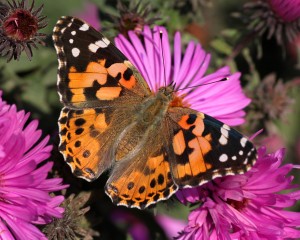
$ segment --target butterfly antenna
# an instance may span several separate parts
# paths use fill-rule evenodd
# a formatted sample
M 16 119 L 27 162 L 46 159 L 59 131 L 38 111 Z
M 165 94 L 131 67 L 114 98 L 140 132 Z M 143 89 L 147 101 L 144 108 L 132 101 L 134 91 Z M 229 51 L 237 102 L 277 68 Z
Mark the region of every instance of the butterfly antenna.
M 224 77 L 226 78 L 223 78 L 219 80 L 207 83 L 205 83 L 193 86 L 185 87 L 180 89 L 176 89 L 176 91 L 181 90 L 183 90 L 191 88 L 195 88 L 201 86 L 207 85 L 220 82 L 229 80 L 229 77 Z
M 164 85 L 166 88 L 167 84 L 167 79 L 166 75 L 165 62 L 164 55 L 163 44 L 162 39 L 163 35 L 163 31 L 161 29 L 160 31 L 160 41 L 161 45 L 162 57 L 163 66 L 164 80 Z

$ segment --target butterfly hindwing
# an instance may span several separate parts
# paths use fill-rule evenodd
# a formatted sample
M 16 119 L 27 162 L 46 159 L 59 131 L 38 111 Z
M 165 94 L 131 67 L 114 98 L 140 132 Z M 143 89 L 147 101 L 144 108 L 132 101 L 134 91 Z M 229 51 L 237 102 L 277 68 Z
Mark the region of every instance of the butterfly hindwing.
M 162 144 L 162 148 L 158 151 L 154 150 L 150 153 L 145 150 L 145 154 L 141 154 L 128 161 L 122 162 L 112 170 L 111 175 L 106 185 L 106 192 L 115 204 L 142 209 L 143 209 L 159 201 L 167 199 L 177 191 L 178 187 L 173 181 L 170 169 L 169 159 Z
M 58 91 L 61 97 L 61 101 L 67 106 L 82 108 L 107 106 L 109 104 L 120 105 L 123 101 L 123 97 L 127 99 L 131 97 L 142 98 L 150 94 L 149 87 L 140 74 L 136 69 L 118 49 L 106 38 L 100 33 L 84 22 L 78 19 L 71 17 L 62 17 L 58 21 L 54 29 L 53 38 L 58 57 L 59 64 L 58 73 Z M 113 100 L 117 100 L 118 104 Z
M 169 112 L 170 147 L 170 153 L 173 158 L 171 162 L 171 171 L 175 182 L 180 188 L 199 186 L 217 177 L 229 175 L 241 174 L 249 170 L 256 160 L 257 156 L 256 150 L 251 142 L 238 132 L 227 125 L 207 115 L 188 108 L 175 108 Z

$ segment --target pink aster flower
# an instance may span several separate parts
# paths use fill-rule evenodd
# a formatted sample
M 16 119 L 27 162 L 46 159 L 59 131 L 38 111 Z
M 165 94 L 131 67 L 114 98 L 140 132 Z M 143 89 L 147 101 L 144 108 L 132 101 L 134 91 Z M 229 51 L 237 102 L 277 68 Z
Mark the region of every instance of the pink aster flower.
M 273 10 L 283 21 L 288 22 L 292 22 L 299 19 L 300 17 L 300 0 L 284 0 L 286 1 L 278 0 L 268 0 L 269 3 Z
M 253 30 L 247 38 L 252 36 L 252 38 L 257 37 L 257 34 L 261 36 L 266 33 L 267 38 L 275 37 L 278 44 L 281 45 L 284 43 L 291 42 L 296 38 L 300 31 L 300 0 L 263 0 L 261 1 L 248 1 L 244 6 L 244 10 L 246 10 L 242 13 L 243 19 L 245 16 L 244 22 L 248 22 L 247 28 Z
M 210 55 L 205 52 L 199 43 L 190 42 L 183 54 L 181 47 L 181 38 L 180 33 L 176 33 L 174 39 L 174 50 L 172 55 L 167 32 L 163 27 L 156 27 L 152 30 L 147 26 L 145 26 L 140 38 L 132 31 L 128 32 L 128 41 L 123 35 L 119 35 L 115 40 L 117 46 L 139 70 L 152 91 L 156 92 L 159 88 L 170 84 L 175 83 L 179 101 L 182 101 L 183 105 L 205 113 L 222 121 L 230 125 L 238 125 L 243 123 L 245 113 L 242 109 L 250 103 L 250 99 L 245 96 L 240 85 L 240 73 L 231 74 L 228 66 L 219 69 L 213 73 L 205 75 L 209 65 L 210 59 Z M 226 76 L 229 80 L 208 85 L 196 87 L 195 86 L 209 83 L 226 78 Z M 160 31 L 162 31 L 162 39 L 161 36 Z
M 200 206 L 191 212 L 188 219 L 189 223 L 183 230 L 178 237 L 178 239 L 278 239 L 300 239 L 300 230 L 296 228 L 300 226 L 300 213 L 285 210 L 285 208 L 293 206 L 300 197 L 300 191 L 295 189 L 296 186 L 291 184 L 293 176 L 287 175 L 294 167 L 291 163 L 281 166 L 285 151 L 281 149 L 272 154 L 266 154 L 266 149 L 262 147 L 258 151 L 258 158 L 257 162 L 252 169 L 243 175 L 229 176 L 219 178 L 202 186 L 197 188 L 180 190 L 177 194 L 177 196 L 183 204 L 190 202 L 194 203 L 201 202 Z M 280 194 L 281 190 L 285 192 Z
M 32 121 L 26 124 L 29 114 L 25 114 L 24 111 L 17 111 L 15 105 L 9 105 L 2 101 L 0 90 L 0 240 L 21 239 L 28 239 L 35 240 L 44 238 L 44 234 L 34 224 L 45 224 L 50 222 L 54 217 L 59 219 L 62 215 L 63 209 L 59 207 L 60 203 L 64 200 L 63 196 L 50 197 L 48 193 L 66 188 L 66 185 L 62 185 L 62 179 L 57 178 L 47 179 L 47 176 L 52 167 L 53 163 L 44 161 L 50 156 L 52 147 L 47 144 L 49 138 L 47 137 L 40 141 L 41 134 L 41 130 L 37 130 L 38 122 Z

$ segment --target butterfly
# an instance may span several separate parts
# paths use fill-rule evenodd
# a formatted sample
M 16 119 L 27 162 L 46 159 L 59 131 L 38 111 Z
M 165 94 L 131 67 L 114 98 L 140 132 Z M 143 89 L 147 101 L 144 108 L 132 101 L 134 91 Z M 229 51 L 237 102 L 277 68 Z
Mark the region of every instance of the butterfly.
M 54 29 L 53 38 L 58 58 L 58 91 L 63 107 L 58 121 L 60 140 L 59 149 L 72 170 L 73 174 L 88 181 L 94 181 L 104 172 L 109 171 L 109 177 L 105 186 L 105 191 L 114 204 L 143 209 L 162 200 L 170 198 L 178 189 L 198 186 L 218 177 L 243 173 L 250 169 L 257 159 L 256 149 L 248 139 L 227 125 L 203 113 L 180 105 L 177 101 L 174 85 L 161 87 L 157 92 L 151 92 L 149 86 L 135 66 L 106 38 L 100 33 L 83 21 L 72 17 L 60 17 Z

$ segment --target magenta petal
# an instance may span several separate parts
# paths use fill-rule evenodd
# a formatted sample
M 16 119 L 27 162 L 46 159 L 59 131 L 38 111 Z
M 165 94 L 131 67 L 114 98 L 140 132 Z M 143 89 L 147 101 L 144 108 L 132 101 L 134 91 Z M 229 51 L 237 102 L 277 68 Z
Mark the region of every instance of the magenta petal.
M 279 0 L 271 0 L 267 2 L 271 5 L 271 7 L 272 9 L 276 15 L 280 17 L 282 21 L 287 22 L 289 22 L 298 21 L 296 20 L 300 18 L 300 4 L 299 0 L 287 0 L 283 1 Z
M 14 236 L 11 233 L 5 224 L 1 221 L 0 222 L 0 232 L 1 232 L 0 236 L 0 240 L 15 240 Z
M 148 78 L 145 77 L 145 80 L 148 82 L 150 89 L 154 89 L 154 85 L 152 82 L 153 79 L 155 79 L 155 72 L 154 67 L 155 69 L 154 58 L 154 46 L 152 38 L 152 33 L 149 27 L 145 25 L 144 30 L 144 38 L 145 48 L 147 55 L 149 65 L 147 69 L 148 69 Z
M 197 86 L 198 82 L 197 81 L 201 74 L 204 74 L 204 71 L 203 64 L 210 62 L 208 61 L 207 60 L 207 55 L 203 49 L 202 49 L 200 44 L 196 44 L 196 46 L 195 50 L 193 54 L 193 57 L 191 61 L 191 64 L 187 73 L 186 77 L 185 84 L 181 85 L 180 88 L 184 88 L 188 86 Z M 198 76 L 197 77 L 197 78 L 194 77 Z
M 164 60 L 164 77 L 166 80 L 166 85 L 169 85 L 171 82 L 171 71 L 172 67 L 171 60 L 171 51 L 169 43 L 168 34 L 166 30 L 166 29 L 161 27 L 160 29 L 162 32 L 162 53 Z M 162 83 L 165 84 L 165 82 Z
M 33 120 L 35 121 L 30 122 L 26 128 L 24 130 L 24 134 L 32 136 L 30 139 L 26 139 L 26 144 L 25 148 L 26 150 L 31 148 L 34 143 L 41 137 L 42 132 L 41 130 L 37 130 L 38 125 L 38 121 L 37 120 Z
M 2 203 L 1 205 L 0 203 L 0 210 L 1 214 L 0 214 L 2 218 L 5 218 L 6 215 L 13 216 L 14 216 L 16 211 L 18 211 L 18 215 L 19 213 L 20 215 L 18 218 L 24 221 L 30 221 L 35 220 L 35 214 L 31 214 L 31 208 L 30 210 L 26 208 L 18 206 L 14 206 L 14 208 L 13 208 L 7 204 Z
M 176 49 L 176 51 L 174 51 L 174 70 L 173 78 L 176 78 L 178 75 L 180 70 L 181 58 L 181 36 L 179 32 L 176 32 L 174 38 L 174 50 Z
M 6 184 L 7 184 L 9 180 L 15 181 L 20 184 L 20 179 L 18 178 L 25 175 L 29 176 L 31 176 L 27 174 L 29 174 L 36 168 L 37 164 L 34 162 L 30 162 L 25 166 L 21 168 L 23 169 L 18 169 L 14 171 L 10 171 L 2 178 L 4 179 Z
M 176 75 L 176 83 L 177 81 L 179 85 L 178 88 L 182 88 L 186 87 L 187 84 L 186 83 L 183 87 L 183 81 L 187 81 L 190 80 L 186 78 L 187 75 L 190 70 L 191 65 L 192 63 L 192 59 L 195 48 L 195 46 L 194 42 L 190 42 L 187 47 L 185 54 L 180 67 L 180 71 L 179 72 L 177 77 Z
M 128 34 L 131 41 L 135 43 L 135 47 L 131 49 L 134 52 L 130 53 L 134 56 L 135 62 L 137 61 L 141 62 L 136 65 L 136 67 L 139 69 L 143 69 L 140 71 L 144 74 L 142 74 L 146 79 L 150 79 L 149 77 L 148 68 L 145 66 L 148 66 L 149 62 L 149 58 L 148 58 L 145 50 L 141 42 L 137 36 L 134 32 L 129 32 Z

